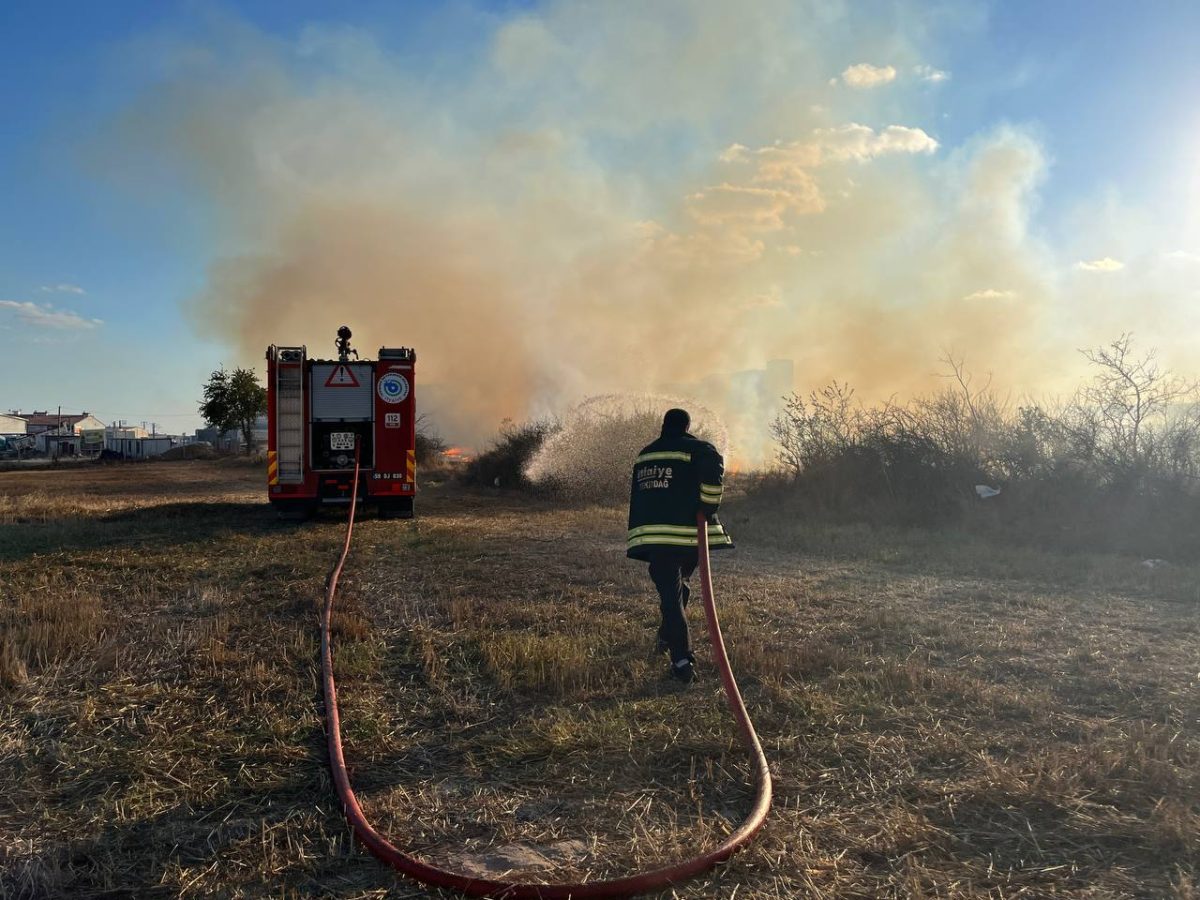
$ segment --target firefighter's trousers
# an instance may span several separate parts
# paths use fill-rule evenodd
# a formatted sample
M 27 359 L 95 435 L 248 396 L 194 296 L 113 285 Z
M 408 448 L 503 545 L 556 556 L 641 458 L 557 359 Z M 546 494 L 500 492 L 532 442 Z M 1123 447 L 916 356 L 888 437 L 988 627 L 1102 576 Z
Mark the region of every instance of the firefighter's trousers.
M 684 612 L 691 592 L 686 582 L 694 572 L 698 562 L 697 550 L 689 548 L 663 547 L 652 549 L 649 564 L 649 573 L 660 596 L 661 622 L 658 636 L 667 643 L 673 663 L 690 657 L 688 630 Z

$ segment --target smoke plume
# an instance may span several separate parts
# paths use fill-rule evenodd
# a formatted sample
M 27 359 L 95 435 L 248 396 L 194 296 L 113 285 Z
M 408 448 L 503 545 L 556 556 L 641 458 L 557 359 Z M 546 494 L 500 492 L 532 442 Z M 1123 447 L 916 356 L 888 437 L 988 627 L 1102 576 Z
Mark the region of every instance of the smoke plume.
M 501 419 L 560 412 L 587 395 L 709 387 L 700 399 L 728 417 L 718 378 L 782 359 L 794 361 L 798 387 L 843 379 L 867 399 L 922 390 L 948 348 L 1020 391 L 1049 376 L 1046 359 L 1110 334 L 1064 333 L 1063 264 L 1031 233 L 1030 218 L 1047 165 L 1038 142 L 1018 128 L 1000 127 L 953 148 L 938 141 L 938 84 L 902 77 L 857 91 L 835 77 L 863 60 L 906 74 L 936 62 L 937 43 L 960 26 L 946 17 L 906 35 L 903 16 L 884 23 L 845 7 L 770 1 L 761 3 L 550 4 L 502 19 L 458 7 L 427 27 L 443 42 L 437 60 L 389 47 L 362 30 L 309 26 L 288 42 L 227 19 L 214 21 L 200 45 L 163 42 L 153 53 L 163 74 L 114 129 L 123 153 L 151 157 L 187 185 L 211 214 L 214 252 L 204 288 L 187 303 L 196 328 L 234 344 L 246 360 L 259 359 L 267 343 L 307 343 L 311 354 L 331 353 L 335 329 L 347 322 L 361 351 L 402 343 L 417 348 L 421 401 L 452 440 L 472 443 L 492 433 Z M 761 435 L 733 434 L 733 443 L 761 455 Z

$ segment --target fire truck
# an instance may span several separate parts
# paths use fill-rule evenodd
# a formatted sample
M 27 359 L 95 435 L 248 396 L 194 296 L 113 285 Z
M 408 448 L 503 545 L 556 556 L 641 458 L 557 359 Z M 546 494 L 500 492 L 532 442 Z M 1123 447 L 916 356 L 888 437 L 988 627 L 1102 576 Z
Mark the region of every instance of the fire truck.
M 414 510 L 416 425 L 414 391 L 415 352 L 410 348 L 380 348 L 377 360 L 360 360 L 350 345 L 351 331 L 346 325 L 338 330 L 337 359 L 309 359 L 306 346 L 270 346 L 266 353 L 268 372 L 268 498 L 280 513 L 294 518 L 310 515 L 322 504 L 349 504 L 353 487 L 356 458 L 360 469 L 358 503 L 376 505 L 382 517 L 411 518 Z

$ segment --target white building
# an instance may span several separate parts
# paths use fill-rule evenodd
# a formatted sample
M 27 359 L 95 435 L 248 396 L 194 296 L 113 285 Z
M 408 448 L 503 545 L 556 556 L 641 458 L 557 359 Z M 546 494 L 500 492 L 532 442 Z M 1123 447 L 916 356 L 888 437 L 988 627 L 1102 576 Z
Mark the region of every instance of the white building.
M 161 455 L 176 445 L 176 440 L 169 436 L 139 437 L 127 437 L 105 436 L 105 450 L 121 454 L 125 459 L 146 459 Z
M 26 419 L 20 416 L 13 414 L 0 414 L 0 434 L 16 434 L 23 435 L 27 433 L 28 429 L 28 424 Z
M 26 434 L 35 435 L 36 452 L 55 458 L 99 453 L 103 446 L 103 433 L 105 425 L 101 420 L 86 412 L 74 414 L 49 413 L 45 411 L 36 411 L 28 414 L 17 413 L 26 423 Z
M 26 433 L 36 434 L 51 431 L 61 434 L 76 434 L 85 430 L 104 429 L 105 423 L 89 413 L 72 414 L 50 413 L 46 411 L 35 411 L 31 413 L 16 412 L 12 414 L 26 420 Z
M 120 438 L 130 439 L 147 437 L 152 436 L 149 430 L 135 425 L 115 424 L 105 428 L 105 440 Z

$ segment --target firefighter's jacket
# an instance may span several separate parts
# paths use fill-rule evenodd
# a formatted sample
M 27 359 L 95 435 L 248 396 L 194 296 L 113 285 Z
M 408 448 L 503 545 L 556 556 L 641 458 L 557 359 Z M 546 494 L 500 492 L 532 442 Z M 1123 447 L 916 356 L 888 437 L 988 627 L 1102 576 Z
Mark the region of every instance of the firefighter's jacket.
M 632 478 L 627 541 L 627 557 L 648 560 L 653 549 L 662 547 L 697 548 L 696 512 L 704 511 L 708 522 L 708 541 L 711 549 L 733 547 L 732 540 L 716 517 L 723 490 L 723 458 L 713 445 L 684 432 L 666 433 L 643 449 L 635 461 Z

